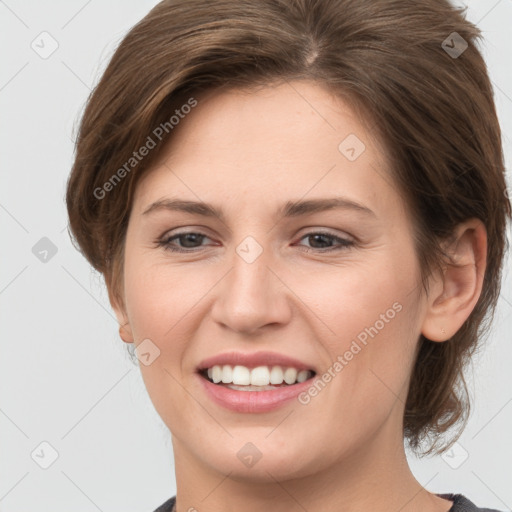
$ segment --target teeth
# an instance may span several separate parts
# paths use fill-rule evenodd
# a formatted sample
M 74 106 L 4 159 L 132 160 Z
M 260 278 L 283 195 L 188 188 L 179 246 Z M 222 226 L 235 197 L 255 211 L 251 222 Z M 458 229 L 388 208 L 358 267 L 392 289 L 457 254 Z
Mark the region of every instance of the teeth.
M 271 371 L 270 374 L 270 384 L 278 385 L 283 383 L 283 372 L 282 368 L 278 366 L 274 366 Z
M 250 385 L 251 377 L 251 372 L 248 368 L 241 366 L 234 366 L 232 373 L 232 378 L 230 379 L 233 384 L 240 385 Z M 223 367 L 225 369 L 227 365 Z M 225 383 L 230 383 L 229 381 Z M 223 373 L 224 376 L 224 370 Z
M 223 370 L 222 372 L 222 367 L 215 365 L 212 369 L 212 375 L 211 377 L 214 383 L 218 383 L 221 382 Z
M 288 385 L 293 384 L 296 382 L 297 374 L 297 370 L 293 368 L 287 368 L 284 373 L 284 380 Z
M 270 373 L 268 367 L 264 366 L 260 366 L 255 368 L 251 370 L 250 384 L 258 386 L 265 386 L 269 384 L 270 380 Z M 234 381 L 233 384 L 239 384 Z
M 224 383 L 229 383 L 233 382 L 233 371 L 232 367 L 228 365 L 224 365 L 222 368 L 222 377 L 221 381 Z
M 309 377 L 309 374 L 310 372 L 306 370 L 301 370 L 303 371 L 298 372 L 297 378 L 297 382 L 301 383 L 302 382 L 306 381 Z
M 258 386 L 263 387 L 271 385 L 280 385 L 284 383 L 291 385 L 303 382 L 314 374 L 308 370 L 303 370 L 299 371 L 292 367 L 288 367 L 284 368 L 279 366 L 261 366 L 250 369 L 244 366 L 238 365 L 234 366 L 228 365 L 215 365 L 207 370 L 208 378 L 215 383 L 232 384 L 236 386 Z

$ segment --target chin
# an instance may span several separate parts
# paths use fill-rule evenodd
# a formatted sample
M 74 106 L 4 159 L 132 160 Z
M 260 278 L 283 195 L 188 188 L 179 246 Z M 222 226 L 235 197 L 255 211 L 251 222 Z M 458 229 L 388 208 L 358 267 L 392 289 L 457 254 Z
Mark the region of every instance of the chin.
M 252 444 L 245 436 L 243 440 L 236 437 L 220 450 L 210 450 L 206 453 L 198 454 L 206 465 L 214 471 L 225 475 L 229 474 L 229 478 L 239 482 L 264 483 L 268 484 L 276 481 L 284 481 L 308 476 L 321 469 L 327 460 L 324 456 L 318 458 L 318 462 L 304 458 L 303 446 L 305 446 L 304 442 L 297 442 L 295 448 L 289 444 L 285 447 L 272 444 L 268 439 L 264 446 L 256 441 Z

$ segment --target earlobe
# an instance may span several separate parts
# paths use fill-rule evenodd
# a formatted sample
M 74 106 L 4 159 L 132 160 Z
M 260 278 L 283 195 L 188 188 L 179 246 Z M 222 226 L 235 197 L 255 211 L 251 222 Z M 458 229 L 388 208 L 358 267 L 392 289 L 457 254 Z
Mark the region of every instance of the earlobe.
M 453 241 L 445 250 L 450 259 L 443 267 L 443 275 L 433 282 L 428 295 L 427 308 L 421 332 L 426 338 L 436 342 L 446 341 L 453 337 L 470 315 L 474 308 L 481 294 L 486 266 L 487 243 L 486 228 L 479 219 L 471 219 L 458 226 L 455 232 Z
M 117 320 L 119 324 L 119 335 L 122 340 L 127 343 L 133 343 L 134 341 L 133 335 L 130 324 L 125 311 L 125 307 L 122 303 L 122 299 L 113 293 L 110 287 L 107 286 L 108 290 L 109 300 L 116 316 Z
M 113 306 L 115 313 L 119 323 L 119 335 L 122 340 L 127 343 L 133 343 L 134 341 L 132 332 L 130 324 L 123 309 L 121 309 L 117 306 Z
M 132 343 L 134 342 L 132 333 L 128 323 L 124 324 L 126 325 L 120 325 L 119 330 L 119 334 L 122 340 L 127 343 Z
M 124 308 L 120 308 L 120 307 L 116 305 L 112 305 L 118 321 L 119 323 L 119 335 L 122 340 L 127 343 L 133 343 L 134 341 L 132 332 L 130 324 L 125 312 L 124 313 Z

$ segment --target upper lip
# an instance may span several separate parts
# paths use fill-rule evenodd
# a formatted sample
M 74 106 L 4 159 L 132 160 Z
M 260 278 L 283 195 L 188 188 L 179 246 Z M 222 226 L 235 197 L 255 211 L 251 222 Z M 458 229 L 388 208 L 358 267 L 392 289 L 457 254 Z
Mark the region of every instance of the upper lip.
M 306 364 L 299 360 L 285 355 L 272 352 L 262 351 L 253 353 L 231 352 L 227 352 L 210 357 L 202 361 L 198 366 L 198 372 L 212 367 L 216 365 L 229 365 L 233 366 L 240 365 L 250 368 L 254 368 L 260 366 L 271 366 L 292 367 L 298 370 L 312 370 L 311 366 Z

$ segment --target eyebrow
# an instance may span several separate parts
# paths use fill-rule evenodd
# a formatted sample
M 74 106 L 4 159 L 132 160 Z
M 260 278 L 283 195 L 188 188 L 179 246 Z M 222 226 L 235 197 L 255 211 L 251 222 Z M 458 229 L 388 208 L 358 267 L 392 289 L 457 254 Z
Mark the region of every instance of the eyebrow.
M 369 216 L 376 217 L 375 213 L 370 209 L 363 205 L 349 199 L 341 197 L 333 197 L 331 198 L 291 201 L 286 202 L 277 212 L 278 218 L 293 218 L 334 209 L 348 210 L 352 210 Z M 179 211 L 208 217 L 217 218 L 223 222 L 226 220 L 222 209 L 208 203 L 186 200 L 166 198 L 152 203 L 149 207 L 144 210 L 143 215 L 146 215 L 156 211 Z

